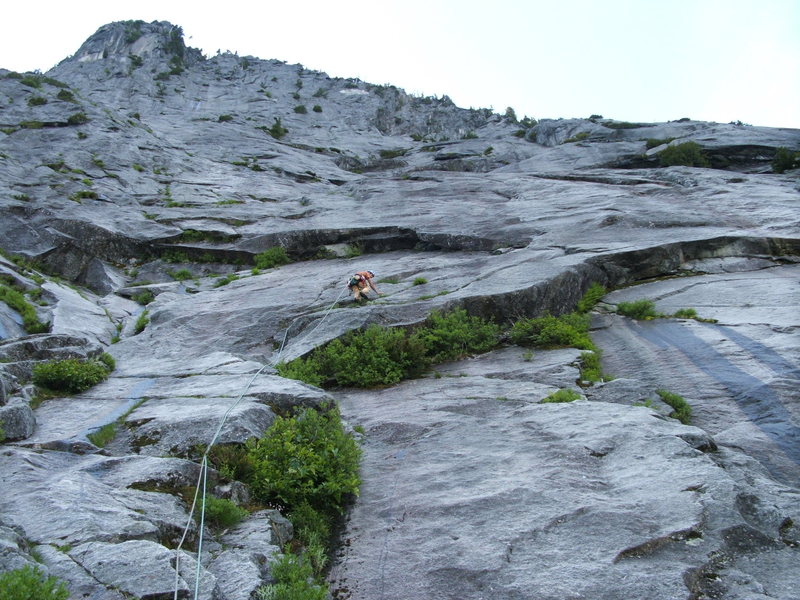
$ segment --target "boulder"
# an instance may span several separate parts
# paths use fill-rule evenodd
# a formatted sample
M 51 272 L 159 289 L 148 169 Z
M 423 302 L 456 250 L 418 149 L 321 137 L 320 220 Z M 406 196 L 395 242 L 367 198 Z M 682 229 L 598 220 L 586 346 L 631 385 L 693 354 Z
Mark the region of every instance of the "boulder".
M 91 542 L 77 546 L 68 551 L 69 556 L 89 573 L 101 585 L 115 589 L 123 594 L 145 599 L 159 599 L 172 597 L 176 590 L 179 595 L 195 594 L 195 560 L 183 551 L 177 553 L 151 541 L 141 540 L 131 540 L 119 543 Z M 214 589 L 217 583 L 216 578 L 204 568 L 199 569 L 198 598 L 211 600 L 214 596 Z M 179 575 L 176 579 L 176 558 L 179 558 Z
M 33 434 L 36 424 L 34 413 L 28 404 L 20 399 L 4 406 L 0 406 L 0 428 L 4 435 L 4 441 L 16 441 L 23 440 L 29 437 Z

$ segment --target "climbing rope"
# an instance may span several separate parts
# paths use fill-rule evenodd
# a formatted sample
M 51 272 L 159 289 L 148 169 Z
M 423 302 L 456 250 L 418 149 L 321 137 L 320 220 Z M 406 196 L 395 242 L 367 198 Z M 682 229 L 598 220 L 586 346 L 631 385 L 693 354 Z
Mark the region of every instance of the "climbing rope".
M 286 343 L 289 331 L 299 317 L 296 317 L 286 329 L 279 351 L 275 359 L 261 367 L 252 377 L 234 403 L 230 406 L 221 419 L 216 430 L 201 459 L 200 470 L 191 507 L 189 511 L 189 516 L 180 541 L 175 550 L 175 569 L 174 600 L 178 600 L 178 595 L 180 579 L 180 553 L 191 526 L 199 495 L 202 488 L 202 494 L 199 512 L 200 516 L 198 546 L 195 571 L 194 600 L 198 600 L 201 575 L 201 560 L 204 535 L 205 504 L 207 487 L 208 455 L 220 434 L 230 414 L 238 405 L 249 390 L 256 378 L 268 367 L 273 367 L 278 364 Z M 298 340 L 303 339 L 315 331 L 322 323 L 348 288 L 345 288 L 325 312 L 317 324 L 310 330 L 302 335 Z

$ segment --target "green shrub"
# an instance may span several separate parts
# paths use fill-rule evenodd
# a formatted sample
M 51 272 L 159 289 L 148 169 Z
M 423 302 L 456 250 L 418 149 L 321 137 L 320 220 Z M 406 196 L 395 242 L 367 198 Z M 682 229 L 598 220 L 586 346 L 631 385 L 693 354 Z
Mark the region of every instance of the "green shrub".
M 379 156 L 383 159 L 391 159 L 400 157 L 405 155 L 409 151 L 406 149 L 399 149 L 389 150 L 383 149 L 379 151 Z
M 229 114 L 223 114 L 218 117 L 218 122 L 228 122 L 233 120 L 233 116 Z
M 667 144 L 677 138 L 673 137 L 663 138 L 665 139 L 651 138 L 646 139 L 646 148 L 651 149 L 659 146 L 665 144 Z
M 47 576 L 37 567 L 27 566 L 14 570 L 0 573 L 0 599 L 5 600 L 67 600 L 69 592 L 65 584 L 53 576 Z
M 784 173 L 785 171 L 793 169 L 800 165 L 800 153 L 794 152 L 784 147 L 779 147 L 771 164 L 773 173 Z
M 47 99 L 43 97 L 39 96 L 32 96 L 27 99 L 27 104 L 32 107 L 37 106 L 44 105 L 48 103 Z
M 312 109 L 314 112 L 321 113 L 323 110 L 321 106 L 317 104 L 315 105 L 314 105 Z
M 67 122 L 70 125 L 79 125 L 84 124 L 89 122 L 89 118 L 86 114 L 82 112 L 78 112 L 68 117 Z
M 109 372 L 113 372 L 116 367 L 116 363 L 114 357 L 104 351 L 97 359 L 104 364 Z
M 307 114 L 307 110 L 305 106 L 306 105 L 297 105 L 293 109 L 295 113 L 300 114 Z
M 267 269 L 290 263 L 291 262 L 284 248 L 280 246 L 275 246 L 264 251 L 255 256 L 255 266 L 259 269 Z
M 301 381 L 317 387 L 322 387 L 328 377 L 322 373 L 321 366 L 313 354 L 307 359 L 299 358 L 287 363 L 280 362 L 276 366 L 277 372 L 283 377 Z
M 214 283 L 213 287 L 216 288 L 221 287 L 227 285 L 232 282 L 239 279 L 239 275 L 235 273 L 231 273 L 219 279 Z
M 205 519 L 208 524 L 219 529 L 225 529 L 233 526 L 245 519 L 249 515 L 248 511 L 238 506 L 232 500 L 217 498 L 207 494 L 205 497 Z
M 684 424 L 690 424 L 692 409 L 691 408 L 684 398 L 679 395 L 660 388 L 657 392 L 658 394 L 664 402 L 673 408 L 673 412 L 669 416 L 678 420 Z
M 284 127 L 282 125 L 280 118 L 274 118 L 274 124 L 270 128 L 266 130 L 272 137 L 276 139 L 280 139 L 285 136 L 289 131 Z
M 283 555 L 276 561 L 271 564 L 271 573 L 276 583 L 259 588 L 256 593 L 258 600 L 325 600 L 330 597 L 328 587 L 319 577 L 315 577 L 310 561 L 303 556 L 298 556 L 290 553 Z
M 573 143 L 577 142 L 582 141 L 588 138 L 590 134 L 589 132 L 580 132 L 575 135 L 567 139 L 565 139 L 563 143 Z
M 373 324 L 363 330 L 349 332 L 343 337 L 315 350 L 307 357 L 280 364 L 276 367 L 281 376 L 301 380 L 316 386 L 341 386 L 370 387 L 391 385 L 408 378 L 418 377 L 433 363 L 459 358 L 468 354 L 486 352 L 497 345 L 500 329 L 496 324 L 474 317 L 469 317 L 464 309 L 457 309 L 449 313 L 434 312 L 424 324 L 411 333 L 400 328 L 386 328 Z
M 38 318 L 35 309 L 25 298 L 22 293 L 4 284 L 0 284 L 0 300 L 6 304 L 12 309 L 19 313 L 23 320 L 23 327 L 27 333 L 31 334 L 49 332 L 49 324 L 41 322 Z
M 315 545 L 319 545 L 326 546 L 331 536 L 331 517 L 317 510 L 306 501 L 305 501 L 292 508 L 288 515 L 289 520 L 292 522 L 295 538 L 307 547 Z
M 75 99 L 73 93 L 70 91 L 65 89 L 61 89 L 56 96 L 59 100 L 73 102 Z
M 183 281 L 193 278 L 192 272 L 187 269 L 183 268 L 176 271 L 168 271 L 168 273 L 171 277 L 177 281 Z
M 252 479 L 254 468 L 254 464 L 251 455 L 244 446 L 236 444 L 220 444 L 212 447 L 208 454 L 208 459 L 211 465 L 224 477 L 230 480 L 234 480 L 247 483 Z
M 42 78 L 39 76 L 32 74 L 27 74 L 20 79 L 20 83 L 27 86 L 35 88 L 41 88 Z
M 70 393 L 79 393 L 86 390 L 103 381 L 108 377 L 109 371 L 108 367 L 99 360 L 64 359 L 57 361 L 51 361 L 34 365 L 33 370 L 33 382 L 38 386 L 54 391 Z
M 79 190 L 70 195 L 69 198 L 71 200 L 79 203 L 83 199 L 98 199 L 98 194 L 91 190 Z
M 478 317 L 470 317 L 464 309 L 456 309 L 448 313 L 433 312 L 427 320 L 424 326 L 416 331 L 412 337 L 423 344 L 425 348 L 425 353 L 431 363 L 439 363 L 444 361 L 457 359 L 470 354 L 487 352 L 497 345 L 500 331 L 499 326 Z
M 601 356 L 601 352 L 598 348 L 598 350 L 586 352 L 582 352 L 580 356 L 581 367 L 580 370 L 581 379 L 585 381 L 589 381 L 594 383 L 602 381 L 604 379 L 600 362 Z
M 149 310 L 144 310 L 140 315 L 137 320 L 135 324 L 134 329 L 135 334 L 141 333 L 149 323 Z
M 152 302 L 155 298 L 155 294 L 151 290 L 147 289 L 137 293 L 132 296 L 132 299 L 141 305 L 147 305 Z
M 655 305 L 654 301 L 647 299 L 641 299 L 629 302 L 619 302 L 617 306 L 617 313 L 638 320 L 652 319 L 658 316 L 655 309 Z
M 425 357 L 425 346 L 417 339 L 410 338 L 403 329 L 395 328 L 385 328 L 373 323 L 367 329 L 348 333 L 344 338 L 334 340 L 324 347 L 317 358 L 323 374 L 334 380 L 337 385 L 360 387 L 371 387 L 395 384 L 403 379 L 420 375 L 430 363 Z
M 606 288 L 597 282 L 593 282 L 583 296 L 578 302 L 576 308 L 579 313 L 588 313 L 607 292 Z
M 116 437 L 117 431 L 117 422 L 113 422 L 102 426 L 96 431 L 87 435 L 87 439 L 93 444 L 99 448 L 103 448 Z
M 577 313 L 570 313 L 557 317 L 546 315 L 540 317 L 528 319 L 523 319 L 514 323 L 510 334 L 512 342 L 519 345 L 549 348 L 564 347 L 573 347 L 592 351 L 595 347 L 588 335 L 589 321 L 589 315 Z
M 709 167 L 709 160 L 703 151 L 701 146 L 695 142 L 690 141 L 680 144 L 669 146 L 658 154 L 661 167 L 675 166 L 676 165 L 700 167 Z
M 342 512 L 350 497 L 358 494 L 360 482 L 358 471 L 361 450 L 353 439 L 344 432 L 337 407 L 318 411 L 307 407 L 291 417 L 277 417 L 263 437 L 248 444 L 248 448 L 254 463 L 254 475 L 251 485 L 254 494 L 263 502 L 279 502 L 293 508 L 307 503 L 316 510 L 324 512 Z
M 423 277 L 418 277 L 413 280 L 413 285 L 415 286 L 422 285 L 428 283 L 427 279 Z
M 675 312 L 673 316 L 677 318 L 690 319 L 694 319 L 698 317 L 697 311 L 693 308 L 682 308 Z
M 573 389 L 567 388 L 562 388 L 542 399 L 540 403 L 562 403 L 571 402 L 580 399 L 581 395 Z

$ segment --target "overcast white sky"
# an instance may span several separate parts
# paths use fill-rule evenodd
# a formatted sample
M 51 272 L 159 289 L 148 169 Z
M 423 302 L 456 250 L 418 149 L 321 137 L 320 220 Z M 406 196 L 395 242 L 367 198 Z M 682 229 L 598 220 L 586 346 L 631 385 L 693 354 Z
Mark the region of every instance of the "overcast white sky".
M 526 115 L 537 118 L 584 117 L 596 114 L 628 121 L 667 121 L 684 117 L 720 122 L 741 121 L 755 125 L 800 128 L 800 0 L 293 0 L 246 2 L 212 2 L 176 0 L 86 1 L 17 0 L 4 6 L 0 41 L 0 67 L 22 72 L 37 69 L 44 72 L 72 53 L 103 24 L 126 19 L 165 20 L 183 27 L 186 43 L 212 57 L 220 49 L 265 59 L 276 58 L 341 77 L 356 77 L 375 84 L 391 83 L 411 93 L 450 97 L 459 107 L 492 108 L 499 113 L 512 106 L 519 117 Z

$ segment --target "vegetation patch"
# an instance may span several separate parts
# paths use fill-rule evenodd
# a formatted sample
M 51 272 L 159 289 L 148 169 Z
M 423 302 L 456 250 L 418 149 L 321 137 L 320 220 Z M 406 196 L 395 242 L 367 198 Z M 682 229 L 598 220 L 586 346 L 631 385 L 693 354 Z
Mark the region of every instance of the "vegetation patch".
M 577 312 L 582 313 L 586 313 L 592 310 L 594 307 L 607 292 L 606 288 L 597 282 L 593 282 L 583 296 L 578 302 L 576 308 Z
M 783 147 L 779 147 L 771 164 L 773 173 L 784 173 L 785 171 L 800 167 L 800 152 L 793 151 Z
M 261 588 L 256 595 L 262 599 L 323 600 L 330 597 L 323 576 L 331 540 L 331 524 L 344 510 L 348 502 L 358 494 L 360 483 L 358 472 L 361 450 L 352 437 L 345 432 L 337 408 L 324 407 L 319 411 L 309 408 L 297 410 L 293 416 L 278 417 L 262 438 L 247 444 L 254 470 L 250 485 L 259 500 L 266 503 L 277 503 L 286 508 L 295 533 L 295 544 L 287 547 L 284 554 L 270 567 L 275 583 Z
M 617 303 L 617 313 L 638 320 L 648 320 L 656 318 L 660 316 L 656 311 L 654 301 L 649 299 L 641 299 L 633 301 Z
M 89 122 L 88 116 L 83 112 L 75 113 L 68 117 L 67 122 L 70 125 L 81 125 Z
M 563 403 L 575 401 L 581 398 L 581 394 L 570 388 L 562 388 L 542 399 L 540 403 Z
M 588 334 L 589 324 L 589 315 L 574 312 L 557 317 L 549 315 L 517 321 L 513 326 L 510 333 L 511 341 L 517 345 L 548 348 L 571 347 L 588 350 L 597 350 Z
M 230 500 L 215 497 L 207 494 L 204 499 L 205 513 L 205 522 L 213 528 L 220 529 L 227 529 L 239 523 L 247 517 L 249 513 L 246 509 L 240 507 Z
M 662 167 L 675 166 L 708 167 L 710 163 L 701 146 L 695 142 L 691 141 L 680 144 L 669 146 L 658 154 L 660 164 Z
M 602 373 L 601 360 L 602 352 L 598 349 L 592 351 L 582 352 L 580 356 L 580 376 L 582 381 L 587 381 L 592 383 L 596 383 L 609 379 Z
M 176 271 L 168 271 L 168 273 L 171 277 L 177 281 L 185 281 L 193 277 L 192 273 L 187 269 L 183 268 Z
M 234 281 L 239 279 L 239 275 L 235 273 L 231 273 L 219 279 L 214 283 L 213 287 L 216 288 L 224 286 L 229 284 Z
M 291 261 L 283 247 L 279 246 L 274 246 L 260 253 L 255 256 L 255 266 L 259 269 L 268 269 L 290 263 Z
M 563 143 L 573 143 L 585 140 L 589 137 L 590 133 L 588 132 L 581 132 L 569 138 L 565 139 Z
M 0 300 L 6 304 L 12 309 L 19 313 L 23 320 L 23 327 L 28 334 L 43 333 L 48 332 L 50 328 L 49 323 L 44 323 L 40 321 L 33 306 L 25 298 L 21 292 L 7 285 L 0 283 Z
M 675 139 L 677 139 L 673 137 L 670 137 L 661 139 L 657 138 L 648 138 L 646 141 L 646 147 L 648 150 L 669 143 Z
M 306 358 L 299 358 L 277 366 L 278 372 L 284 377 L 301 380 L 316 386 L 331 387 L 335 386 L 370 387 L 392 385 L 404 379 L 418 377 L 432 364 L 490 350 L 498 345 L 500 328 L 494 323 L 470 316 L 461 308 L 447 313 L 434 312 L 423 325 L 413 330 L 387 328 L 374 324 L 363 330 L 354 331 L 315 350 Z
M 0 574 L 0 599 L 5 600 L 66 600 L 69 596 L 69 591 L 64 583 L 53 576 L 47 576 L 37 567 L 27 566 Z
M 388 150 L 384 149 L 379 151 L 379 154 L 382 159 L 391 159 L 400 157 L 405 156 L 409 149 L 400 149 Z
M 137 319 L 134 328 L 134 333 L 137 334 L 141 333 L 146 327 L 149 323 L 149 310 L 144 310 Z
M 691 408 L 684 398 L 679 395 L 660 388 L 657 393 L 665 403 L 672 407 L 673 411 L 669 416 L 678 420 L 684 424 L 690 424 L 692 409 Z
M 109 423 L 104 425 L 94 432 L 87 435 L 87 439 L 93 444 L 99 448 L 103 448 L 116 437 L 117 431 L 117 423 Z
M 57 361 L 50 361 L 33 365 L 33 382 L 37 385 L 51 391 L 73 394 L 82 392 L 105 380 L 113 369 L 109 367 L 108 362 L 100 359 L 83 360 L 77 359 L 66 359 Z
M 320 512 L 341 513 L 349 499 L 358 494 L 360 482 L 358 468 L 361 452 L 354 439 L 345 433 L 337 407 L 331 407 L 320 411 L 310 408 L 302 409 L 293 416 L 277 417 L 263 437 L 247 446 L 255 469 L 250 486 L 258 498 L 265 502 L 276 502 L 291 508 L 307 504 Z

